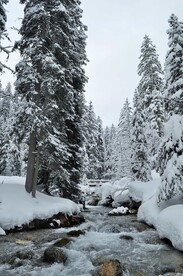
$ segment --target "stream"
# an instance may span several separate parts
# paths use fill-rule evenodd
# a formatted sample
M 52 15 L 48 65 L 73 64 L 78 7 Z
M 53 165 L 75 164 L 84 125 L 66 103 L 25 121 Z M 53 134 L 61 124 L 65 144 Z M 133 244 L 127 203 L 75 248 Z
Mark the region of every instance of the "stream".
M 98 270 L 103 260 L 110 259 L 118 259 L 125 271 L 123 275 L 135 276 L 178 275 L 183 275 L 183 254 L 175 249 L 170 245 L 159 239 L 156 231 L 142 223 L 136 221 L 136 215 L 118 216 L 108 216 L 109 209 L 104 207 L 90 207 L 84 213 L 86 222 L 77 227 L 33 231 L 29 232 L 20 232 L 0 237 L 0 275 L 3 276 L 17 275 L 30 276 L 94 276 L 98 275 Z M 58 240 L 67 237 L 70 230 L 81 230 L 85 233 L 77 237 L 69 237 L 72 241 L 61 249 L 67 254 L 68 258 L 65 264 L 56 263 L 50 264 L 43 262 L 42 258 L 44 251 Z M 18 252 L 25 252 L 29 253 L 26 258 L 20 259 L 17 257 L 11 258 Z M 22 245 L 21 241 L 25 241 Z

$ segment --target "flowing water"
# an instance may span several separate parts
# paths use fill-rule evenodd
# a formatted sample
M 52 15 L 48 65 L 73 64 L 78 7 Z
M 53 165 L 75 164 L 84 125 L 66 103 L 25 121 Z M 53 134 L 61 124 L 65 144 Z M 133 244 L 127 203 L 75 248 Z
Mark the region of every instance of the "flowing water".
M 78 227 L 70 228 L 65 228 L 53 230 L 43 230 L 10 234 L 9 235 L 0 237 L 0 276 L 18 275 L 31 276 L 55 276 L 59 275 L 66 276 L 95 276 L 103 260 L 110 259 L 118 259 L 121 263 L 125 271 L 122 275 L 127 275 L 138 276 L 142 275 L 146 276 L 167 275 L 183 275 L 178 273 L 183 273 L 183 254 L 177 251 L 159 239 L 156 231 L 137 221 L 135 215 L 121 216 L 108 216 L 109 209 L 102 207 L 92 207 L 83 213 L 87 221 Z M 67 236 L 67 232 L 75 229 L 85 230 L 85 234 L 71 238 L 71 242 L 62 249 L 67 254 L 68 258 L 64 265 L 56 263 L 50 264 L 43 262 L 42 257 L 45 249 L 52 245 L 57 240 Z M 20 259 L 17 257 L 10 261 L 17 251 L 24 252 L 32 252 L 30 258 Z M 21 245 L 21 240 L 30 240 Z M 169 272 L 177 272 L 173 274 L 165 274 Z

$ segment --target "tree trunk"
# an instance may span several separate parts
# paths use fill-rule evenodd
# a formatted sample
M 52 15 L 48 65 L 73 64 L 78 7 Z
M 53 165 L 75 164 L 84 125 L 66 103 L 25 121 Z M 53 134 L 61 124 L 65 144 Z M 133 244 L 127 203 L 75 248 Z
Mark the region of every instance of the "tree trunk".
M 33 183 L 32 192 L 32 197 L 34 197 L 35 199 L 36 195 L 36 191 L 37 181 L 39 168 L 40 154 L 40 149 L 38 148 L 37 152 L 34 154 L 36 155 L 35 160 L 34 175 Z
M 28 193 L 31 193 L 33 189 L 34 185 L 35 177 L 35 160 L 36 142 L 36 132 L 34 131 L 33 130 L 30 134 L 29 149 L 28 156 L 27 173 L 25 185 L 25 188 Z

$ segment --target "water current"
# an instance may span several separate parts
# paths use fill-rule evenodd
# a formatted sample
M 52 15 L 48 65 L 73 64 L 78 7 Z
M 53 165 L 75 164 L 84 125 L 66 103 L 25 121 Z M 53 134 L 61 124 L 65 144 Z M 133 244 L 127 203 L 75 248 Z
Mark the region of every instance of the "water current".
M 104 259 L 118 259 L 125 271 L 123 275 L 127 275 L 138 276 L 142 275 L 146 276 L 167 275 L 183 275 L 178 273 L 183 273 L 183 254 L 174 249 L 172 246 L 159 239 L 156 231 L 142 223 L 138 222 L 135 215 L 119 216 L 108 216 L 109 209 L 104 207 L 89 207 L 84 214 L 86 222 L 77 227 L 69 228 L 53 229 L 14 233 L 0 237 L 0 276 L 10 276 L 14 275 L 31 276 L 93 276 L 98 275 L 99 268 Z M 42 257 L 45 249 L 51 246 L 58 240 L 67 236 L 68 231 L 82 229 L 85 233 L 77 237 L 72 237 L 71 242 L 62 249 L 68 257 L 65 265 L 57 263 L 50 264 L 43 262 Z M 20 259 L 17 256 L 13 262 L 8 261 L 18 252 L 25 252 L 23 251 L 32 252 L 30 258 Z M 23 245 L 20 241 L 26 241 Z

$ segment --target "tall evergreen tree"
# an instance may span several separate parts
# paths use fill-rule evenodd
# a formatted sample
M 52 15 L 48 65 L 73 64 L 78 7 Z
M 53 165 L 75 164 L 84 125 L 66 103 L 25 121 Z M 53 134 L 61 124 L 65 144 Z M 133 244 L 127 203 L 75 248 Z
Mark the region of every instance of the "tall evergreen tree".
M 148 160 L 147 144 L 145 132 L 145 120 L 144 115 L 141 109 L 142 104 L 141 102 L 141 98 L 139 95 L 138 90 L 135 91 L 134 100 L 134 111 L 132 117 L 132 134 L 131 138 L 132 150 L 131 164 L 132 178 L 136 180 L 144 181 L 145 182 L 151 180 L 151 172 L 149 158 Z
M 99 179 L 103 178 L 104 174 L 104 137 L 102 121 L 100 117 L 98 115 L 97 120 L 97 127 L 98 125 L 97 132 L 97 151 L 98 159 L 97 157 L 98 161 L 97 171 L 98 179 Z
M 5 31 L 5 26 L 7 19 L 5 10 L 4 5 L 8 3 L 10 1 L 6 0 L 0 0 L 0 38 L 1 40 L 2 36 Z
M 116 159 L 116 142 L 115 144 L 116 138 L 116 128 L 113 123 L 110 128 L 108 127 L 107 126 L 104 132 L 104 150 L 105 148 L 104 155 L 104 162 L 105 174 L 104 174 L 106 179 L 111 179 L 115 177 Z
M 6 13 L 4 6 L 8 3 L 8 0 L 0 0 L 0 51 L 6 51 L 6 50 L 2 45 L 2 39 L 5 33 L 5 25 L 7 20 Z M 5 144 L 3 140 L 4 140 L 3 133 L 4 127 L 2 114 L 1 113 L 0 115 L 0 125 L 1 123 L 0 130 L 0 174 L 2 174 L 6 166 L 5 156 L 6 154 Z M 1 99 L 0 106 L 0 112 L 2 113 L 2 88 L 0 83 L 0 101 Z M 4 66 L 1 61 L 0 64 L 0 72 L 2 72 Z
M 166 111 L 169 116 L 169 119 L 165 126 L 165 133 L 160 149 L 158 157 L 159 172 L 162 180 L 162 184 L 157 195 L 157 200 L 159 204 L 164 201 L 171 199 L 171 198 L 180 196 L 183 192 L 183 146 L 183 107 L 182 109 L 183 87 L 182 81 L 183 77 L 183 23 L 178 21 L 178 19 L 173 13 L 169 20 L 170 28 L 167 33 L 168 33 L 169 39 L 168 46 L 169 44 L 169 49 L 166 56 L 165 66 L 165 105 Z
M 152 101 L 153 97 L 153 92 L 156 91 L 161 91 L 163 83 L 162 82 L 162 74 L 163 74 L 161 65 L 158 59 L 158 54 L 156 53 L 156 49 L 148 35 L 145 35 L 141 48 L 140 62 L 138 66 L 138 73 L 141 78 L 140 81 L 138 89 L 140 96 L 142 100 L 142 107 L 146 112 L 148 115 L 148 108 L 150 105 Z
M 21 160 L 21 156 L 22 152 L 21 147 L 22 149 L 22 143 L 17 142 L 17 135 L 12 131 L 15 118 L 16 111 L 19 110 L 19 103 L 17 97 L 17 95 L 12 93 L 12 87 L 10 83 L 8 83 L 5 89 L 4 94 L 5 94 L 3 102 L 3 111 L 5 119 L 5 125 L 6 125 L 5 129 L 6 149 L 7 158 L 6 159 L 6 166 L 5 175 L 13 175 L 20 176 L 22 175 L 21 170 L 23 160 Z
M 183 73 L 183 22 L 179 22 L 178 17 L 173 14 L 170 16 L 169 23 L 170 27 L 167 32 L 168 33 L 169 41 L 168 43 L 169 49 L 166 55 L 165 66 L 165 106 L 167 113 L 172 114 L 176 114 L 183 115 L 183 106 L 182 102 L 183 94 L 183 85 L 182 81 Z
M 84 131 L 86 152 L 87 157 L 84 159 L 87 160 L 88 166 L 87 168 L 85 164 L 85 167 L 86 175 L 88 179 L 93 179 L 98 178 L 98 169 L 99 165 L 98 154 L 98 128 L 97 119 L 94 111 L 92 102 L 90 102 L 88 107 L 86 107 L 85 120 L 85 133 Z
M 154 159 L 158 149 L 157 145 L 159 144 L 162 133 L 163 124 L 164 118 L 164 107 L 162 102 L 162 90 L 163 86 L 162 75 L 163 74 L 161 65 L 158 59 L 158 54 L 156 53 L 156 49 L 151 40 L 147 35 L 145 35 L 141 48 L 140 62 L 138 66 L 138 73 L 141 78 L 139 83 L 138 90 L 139 96 L 141 99 L 141 110 L 143 114 L 145 122 L 145 132 L 147 143 L 148 153 L 151 159 L 152 167 L 153 169 L 155 165 Z
M 44 184 L 49 192 L 66 197 L 75 198 L 79 191 L 77 187 L 80 177 L 80 169 L 82 165 L 81 155 L 82 141 L 81 124 L 84 86 L 86 79 L 83 67 L 86 61 L 85 48 L 85 27 L 81 22 L 82 11 L 79 6 L 81 1 L 52 0 L 46 1 L 23 0 L 20 2 L 25 3 L 25 13 L 20 32 L 22 36 L 21 41 L 14 46 L 19 48 L 22 58 L 16 68 L 17 72 L 16 90 L 21 97 L 23 105 L 21 112 L 17 117 L 18 125 L 20 129 L 20 138 L 25 137 L 25 133 L 29 132 L 29 148 L 27 172 L 26 185 L 26 190 L 34 195 L 38 177 L 39 174 L 39 182 Z M 25 121 L 24 127 L 21 123 Z
M 131 173 L 131 116 L 132 111 L 129 104 L 128 100 L 127 98 L 121 110 L 118 126 L 117 128 L 116 141 L 116 161 L 117 159 L 116 166 L 116 176 L 117 178 L 126 177 L 130 177 Z
M 4 93 L 4 88 L 3 90 L 2 85 L 0 81 L 0 173 L 1 175 L 4 174 L 6 167 L 6 161 L 7 155 L 6 146 L 5 131 L 6 125 L 4 119 L 5 119 L 3 111 L 3 107 Z

